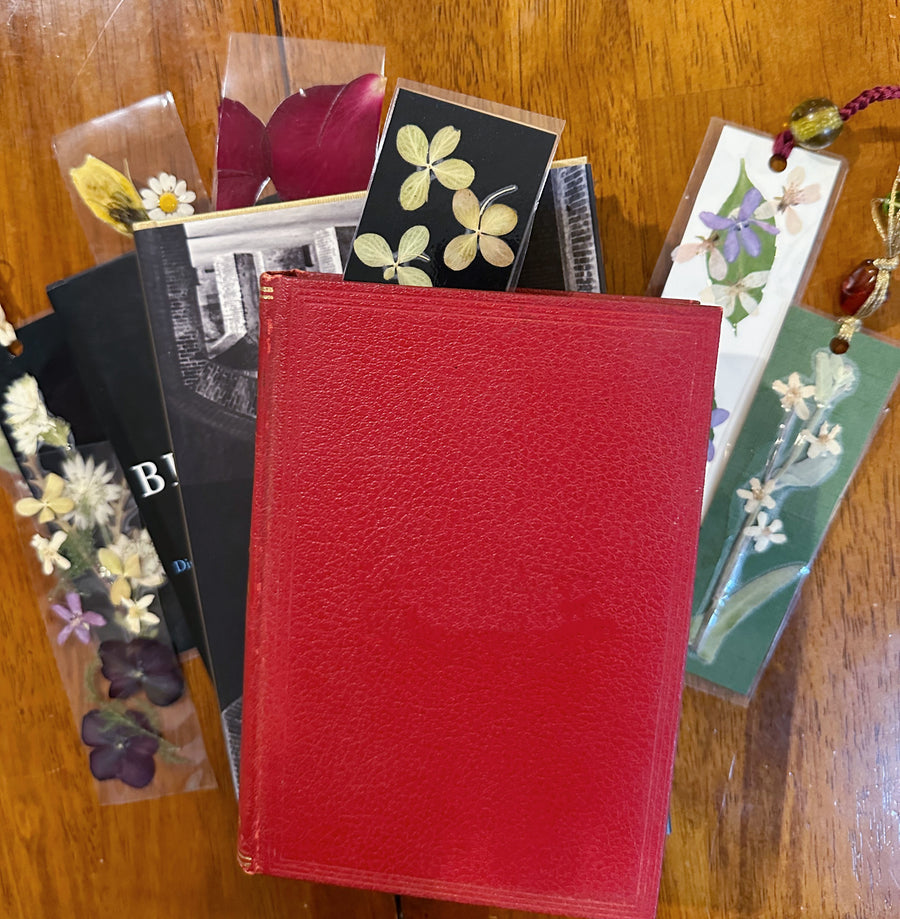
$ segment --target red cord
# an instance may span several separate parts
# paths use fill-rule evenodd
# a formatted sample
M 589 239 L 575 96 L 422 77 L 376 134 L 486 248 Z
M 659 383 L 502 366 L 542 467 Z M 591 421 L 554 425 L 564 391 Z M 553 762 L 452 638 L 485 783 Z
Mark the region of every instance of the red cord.
M 852 116 L 874 102 L 886 101 L 900 98 L 900 86 L 896 85 L 874 87 L 866 90 L 839 109 L 840 116 L 845 122 Z M 786 129 L 780 133 L 774 139 L 770 164 L 779 171 L 783 168 L 795 144 L 795 140 L 790 129 Z
M 900 85 L 876 87 L 866 90 L 852 100 L 839 110 L 842 120 L 847 121 L 851 116 L 864 109 L 873 102 L 884 101 L 900 98 Z

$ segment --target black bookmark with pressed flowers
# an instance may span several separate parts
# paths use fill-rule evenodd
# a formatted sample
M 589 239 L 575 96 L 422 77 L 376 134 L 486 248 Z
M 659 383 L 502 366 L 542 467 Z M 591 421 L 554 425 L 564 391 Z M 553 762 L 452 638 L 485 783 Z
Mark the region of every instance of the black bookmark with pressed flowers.
M 520 272 L 534 214 L 558 140 L 561 123 L 547 119 L 547 128 L 476 107 L 477 100 L 453 101 L 448 94 L 433 95 L 401 86 L 395 94 L 351 255 L 344 276 L 348 280 L 503 291 L 515 285 Z

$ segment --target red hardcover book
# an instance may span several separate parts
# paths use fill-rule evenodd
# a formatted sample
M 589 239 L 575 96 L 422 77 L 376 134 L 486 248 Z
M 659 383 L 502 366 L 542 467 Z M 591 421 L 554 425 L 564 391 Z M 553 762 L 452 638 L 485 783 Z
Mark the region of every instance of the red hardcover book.
M 262 279 L 259 403 L 247 626 L 239 853 L 245 870 L 414 895 L 589 917 L 651 917 L 656 909 L 681 693 L 720 320 L 719 309 L 687 303 L 594 295 L 504 294 L 347 283 L 294 274 L 267 274 Z

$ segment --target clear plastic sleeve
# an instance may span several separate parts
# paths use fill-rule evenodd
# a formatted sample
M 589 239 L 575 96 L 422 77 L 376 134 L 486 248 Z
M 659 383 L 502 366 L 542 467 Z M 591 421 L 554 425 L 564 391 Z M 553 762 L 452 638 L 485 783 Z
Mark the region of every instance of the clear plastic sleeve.
M 210 202 L 171 93 L 151 97 L 76 126 L 54 137 L 53 148 L 63 177 L 94 257 L 99 264 L 132 249 L 131 226 L 143 220 L 185 216 L 210 210 Z

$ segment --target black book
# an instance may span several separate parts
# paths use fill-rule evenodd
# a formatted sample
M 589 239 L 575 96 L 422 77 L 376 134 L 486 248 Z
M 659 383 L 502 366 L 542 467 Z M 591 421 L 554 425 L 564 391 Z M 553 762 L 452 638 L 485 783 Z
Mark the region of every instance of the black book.
M 262 271 L 300 269 L 340 274 L 347 257 L 364 199 L 360 194 L 194 216 L 183 221 L 139 226 L 135 232 L 136 250 L 178 470 L 218 699 L 236 786 L 242 709 L 244 626 L 247 587 L 256 412 L 256 390 L 259 337 L 259 277 Z
M 591 166 L 585 159 L 557 161 L 551 168 L 537 208 L 518 284 L 520 289 L 560 290 L 600 293 L 607 291 L 598 226 Z
M 197 647 L 209 667 L 209 659 L 174 456 L 157 369 L 151 333 L 145 309 L 136 256 L 132 252 L 48 286 L 48 296 L 63 325 L 73 361 L 94 409 L 118 458 L 176 596 L 177 605 L 167 620 L 177 650 Z

